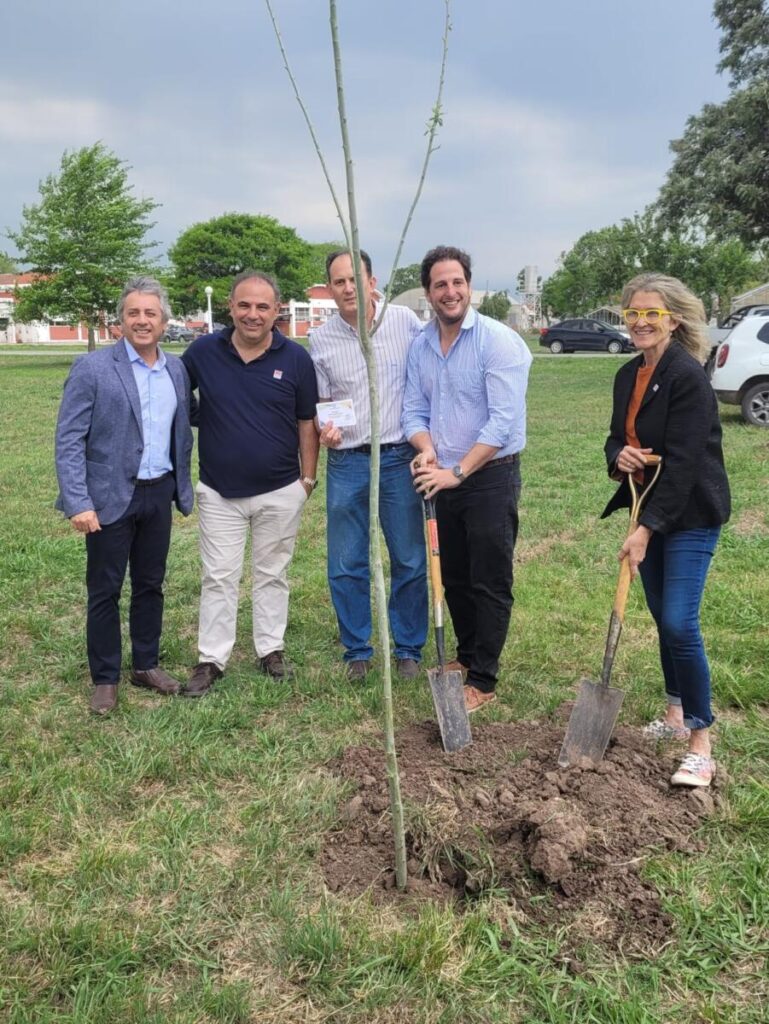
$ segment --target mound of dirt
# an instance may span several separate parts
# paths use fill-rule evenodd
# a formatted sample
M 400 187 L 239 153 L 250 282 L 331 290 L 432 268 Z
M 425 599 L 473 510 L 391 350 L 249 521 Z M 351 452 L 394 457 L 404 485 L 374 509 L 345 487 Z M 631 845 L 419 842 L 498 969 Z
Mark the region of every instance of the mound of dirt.
M 544 927 L 568 928 L 572 942 L 621 943 L 625 951 L 646 950 L 667 940 L 671 922 L 661 906 L 656 888 L 638 874 L 645 860 L 664 851 L 696 852 L 702 848 L 694 832 L 719 799 L 718 786 L 709 791 L 677 789 L 667 782 L 681 755 L 680 749 L 658 749 L 641 738 L 639 730 L 620 726 L 600 766 L 556 767 L 565 724 L 531 721 L 506 724 L 474 724 L 474 744 L 455 754 L 443 753 L 437 728 L 433 721 L 411 726 L 396 737 L 406 821 L 409 883 L 407 898 L 468 900 L 489 889 L 505 894 L 516 913 Z M 357 894 L 369 888 L 381 899 L 404 899 L 394 886 L 394 859 L 385 764 L 382 748 L 349 747 L 330 769 L 357 788 L 344 809 L 339 829 L 329 835 L 321 857 L 326 882 L 331 891 Z

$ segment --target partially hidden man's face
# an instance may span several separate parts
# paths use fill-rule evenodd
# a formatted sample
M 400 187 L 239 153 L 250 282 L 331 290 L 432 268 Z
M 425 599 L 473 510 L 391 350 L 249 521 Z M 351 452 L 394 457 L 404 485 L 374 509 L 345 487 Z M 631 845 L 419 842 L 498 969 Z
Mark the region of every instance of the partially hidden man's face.
M 466 281 L 463 266 L 456 260 L 444 260 L 436 263 L 431 267 L 429 284 L 425 291 L 438 320 L 447 325 L 451 325 L 462 322 L 470 305 L 471 295 L 470 282 Z
M 124 336 L 137 351 L 156 346 L 164 335 L 167 324 L 159 298 L 155 295 L 132 291 L 126 298 L 123 306 L 121 328 Z
M 335 302 L 343 319 L 354 320 L 357 314 L 357 295 L 352 261 L 348 253 L 339 256 L 334 260 L 329 268 L 329 287 Z M 364 302 L 368 308 L 372 300 L 372 293 L 376 285 L 376 278 L 368 275 L 364 262 L 361 260 Z
M 274 324 L 280 310 L 280 305 L 270 284 L 258 278 L 249 278 L 239 283 L 229 302 L 229 309 L 235 328 L 236 339 L 246 346 L 258 346 L 271 337 Z

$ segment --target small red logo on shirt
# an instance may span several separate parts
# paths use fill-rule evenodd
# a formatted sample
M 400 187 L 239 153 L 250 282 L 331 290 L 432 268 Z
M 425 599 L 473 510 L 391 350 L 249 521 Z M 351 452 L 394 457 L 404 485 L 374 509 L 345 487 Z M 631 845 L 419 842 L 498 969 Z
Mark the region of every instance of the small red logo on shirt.
M 283 375 L 283 371 L 278 369 L 276 369 L 273 373 L 273 377 L 277 380 L 281 380 Z

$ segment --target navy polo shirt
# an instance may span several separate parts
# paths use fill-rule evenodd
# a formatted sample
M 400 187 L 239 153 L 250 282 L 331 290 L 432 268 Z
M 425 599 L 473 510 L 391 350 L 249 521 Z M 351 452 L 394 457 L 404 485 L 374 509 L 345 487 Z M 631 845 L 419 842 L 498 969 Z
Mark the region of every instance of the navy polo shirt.
M 226 498 L 250 497 L 279 489 L 297 481 L 300 470 L 299 457 L 298 420 L 311 420 L 315 415 L 318 396 L 314 367 L 307 351 L 274 329 L 271 346 L 261 358 L 245 363 L 232 344 L 233 327 L 215 333 L 203 336 L 191 343 L 182 356 L 193 389 L 198 391 L 199 410 L 197 415 L 200 480 Z

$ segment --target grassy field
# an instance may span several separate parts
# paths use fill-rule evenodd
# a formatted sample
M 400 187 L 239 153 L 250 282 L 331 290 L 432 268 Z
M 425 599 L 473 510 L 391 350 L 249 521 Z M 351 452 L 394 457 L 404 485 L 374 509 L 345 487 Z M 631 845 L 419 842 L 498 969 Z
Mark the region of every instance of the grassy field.
M 308 505 L 293 566 L 288 652 L 300 669 L 292 685 L 278 686 L 257 675 L 249 642 L 250 603 L 244 586 L 236 653 L 215 695 L 200 701 L 167 700 L 126 685 L 115 717 L 95 721 L 87 715 L 82 541 L 53 511 L 52 431 L 69 358 L 0 357 L 3 442 L 0 464 L 0 708 L 0 1019 L 11 1024 L 201 1024 L 205 1022 L 383 1022 L 574 1024 L 758 1024 L 766 1021 L 769 1001 L 769 685 L 769 432 L 746 427 L 730 409 L 722 417 L 735 508 L 713 564 L 702 615 L 713 667 L 717 714 L 716 755 L 730 776 L 726 802 L 702 829 L 702 856 L 666 855 L 646 866 L 676 923 L 669 945 L 646 959 L 591 947 L 580 951 L 581 973 L 570 973 L 561 954 L 562 936 L 506 912 L 504 894 L 488 893 L 463 910 L 429 905 L 402 911 L 325 892 L 316 857 L 325 833 L 338 821 L 344 794 L 326 764 L 348 744 L 378 742 L 381 716 L 376 683 L 352 690 L 340 674 L 336 627 L 325 584 L 323 484 Z M 539 358 L 533 365 L 513 623 L 504 656 L 500 700 L 486 717 L 503 721 L 543 716 L 573 694 L 575 679 L 598 671 L 616 576 L 615 556 L 625 525 L 619 516 L 602 524 L 597 518 L 612 489 L 603 466 L 602 450 L 617 359 Z M 183 677 L 194 662 L 199 575 L 194 516 L 175 525 L 168 579 L 163 665 Z M 662 690 L 651 621 L 635 586 L 615 671 L 615 683 L 627 690 L 622 720 L 638 724 L 659 710 Z M 427 687 L 396 683 L 396 719 L 402 724 L 432 717 Z

